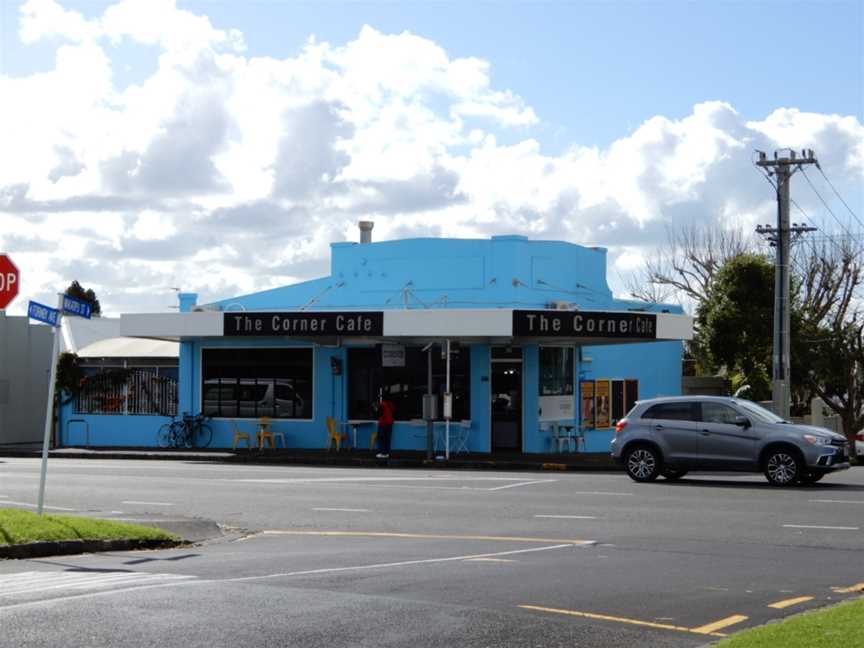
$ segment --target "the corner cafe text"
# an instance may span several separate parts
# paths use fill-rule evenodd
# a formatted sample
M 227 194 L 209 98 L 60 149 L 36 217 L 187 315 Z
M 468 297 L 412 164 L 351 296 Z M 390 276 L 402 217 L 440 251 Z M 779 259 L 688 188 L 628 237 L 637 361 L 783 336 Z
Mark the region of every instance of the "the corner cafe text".
M 383 336 L 383 312 L 305 312 L 283 313 L 271 312 L 251 313 L 224 313 L 224 335 L 229 336 L 344 336 L 348 335 Z
M 654 339 L 656 335 L 656 315 L 635 313 L 585 312 L 513 311 L 513 333 L 517 336 L 605 337 L 610 338 L 623 338 Z

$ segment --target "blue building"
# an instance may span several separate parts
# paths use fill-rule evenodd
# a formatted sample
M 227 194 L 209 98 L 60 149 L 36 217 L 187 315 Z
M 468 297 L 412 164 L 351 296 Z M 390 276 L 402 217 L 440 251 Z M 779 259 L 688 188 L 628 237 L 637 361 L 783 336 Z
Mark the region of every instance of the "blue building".
M 332 243 L 329 277 L 199 305 L 195 294 L 180 294 L 180 313 L 122 315 L 120 332 L 125 336 L 179 341 L 178 411 L 208 413 L 215 434 L 211 446 L 230 447 L 237 430 L 251 431 L 263 415 L 269 418 L 272 430 L 283 433 L 288 448 L 324 448 L 328 445 L 327 418 L 331 418 L 357 447 L 367 449 L 374 429 L 371 406 L 383 392 L 396 404 L 393 450 L 425 450 L 428 441 L 422 401 L 427 392 L 437 395 L 434 429 L 439 449 L 447 444 L 452 452 L 495 453 L 545 453 L 562 450 L 562 430 L 576 431 L 582 452 L 607 452 L 615 424 L 637 399 L 681 392 L 682 340 L 692 337 L 692 321 L 677 307 L 614 299 L 606 281 L 606 250 L 553 241 L 534 241 L 522 236 L 497 236 L 487 240 L 422 238 L 372 243 L 369 224 L 361 224 L 361 243 Z M 109 445 L 154 446 L 159 417 L 146 417 L 109 435 Z M 100 427 L 96 416 L 88 417 L 89 429 Z

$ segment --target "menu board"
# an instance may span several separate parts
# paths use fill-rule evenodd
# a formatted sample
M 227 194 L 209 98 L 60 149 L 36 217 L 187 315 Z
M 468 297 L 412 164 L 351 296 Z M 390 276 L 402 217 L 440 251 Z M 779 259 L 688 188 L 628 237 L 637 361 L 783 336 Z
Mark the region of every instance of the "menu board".
M 595 427 L 595 386 L 594 381 L 580 381 L 581 425 L 582 428 L 591 428 Z
M 609 380 L 597 380 L 595 383 L 595 397 L 596 419 L 595 424 L 598 429 L 611 427 L 611 389 Z

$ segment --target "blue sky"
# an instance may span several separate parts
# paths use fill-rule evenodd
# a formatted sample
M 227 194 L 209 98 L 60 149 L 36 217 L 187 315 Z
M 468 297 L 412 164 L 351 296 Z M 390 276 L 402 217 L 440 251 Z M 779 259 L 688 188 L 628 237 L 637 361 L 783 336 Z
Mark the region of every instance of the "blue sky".
M 812 147 L 857 216 L 849 214 L 817 173 L 810 176 L 843 223 L 839 226 L 802 179 L 795 179 L 793 197 L 824 232 L 860 231 L 864 205 L 864 2 L 343 2 L 118 0 L 114 1 L 0 0 L 0 139 L 8 144 L 0 154 L 0 247 L 28 265 L 33 296 L 48 295 L 70 275 L 97 288 L 108 311 L 163 306 L 164 300 L 130 295 L 123 282 L 140 281 L 198 291 L 206 301 L 326 274 L 329 242 L 354 238 L 356 219 L 373 218 L 379 237 L 526 235 L 608 247 L 613 289 L 662 243 L 667 228 L 688 224 L 746 228 L 772 220 L 773 192 L 750 164 L 753 148 Z M 57 250 L 70 250 L 75 260 L 58 260 Z

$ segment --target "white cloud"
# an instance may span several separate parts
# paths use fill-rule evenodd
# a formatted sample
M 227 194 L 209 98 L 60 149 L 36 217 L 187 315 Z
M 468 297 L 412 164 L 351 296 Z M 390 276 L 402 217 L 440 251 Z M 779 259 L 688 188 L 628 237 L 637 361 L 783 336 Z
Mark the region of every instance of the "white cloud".
M 177 8 L 172 0 L 122 0 L 91 20 L 50 0 L 30 0 L 21 7 L 20 37 L 27 43 L 46 41 L 57 46 L 54 70 L 21 78 L 0 75 L 0 96 L 15 98 L 0 105 L 0 247 L 23 259 L 29 294 L 45 296 L 75 278 L 97 289 L 106 312 L 167 307 L 173 287 L 200 291 L 204 300 L 272 287 L 325 272 L 330 241 L 356 237 L 356 220 L 374 218 L 376 236 L 482 236 L 512 232 L 609 247 L 614 271 L 630 272 L 664 235 L 666 223 L 712 222 L 749 227 L 770 220 L 774 209 L 770 188 L 749 163 L 753 148 L 813 147 L 837 184 L 860 182 L 864 171 L 864 129 L 857 118 L 779 109 L 761 119 L 747 118 L 720 100 L 700 103 L 684 118 L 653 117 L 605 148 L 574 145 L 557 156 L 544 152 L 532 129 L 541 119 L 515 89 L 493 84 L 491 63 L 474 57 L 454 57 L 435 42 L 412 33 L 386 34 L 366 26 L 347 44 L 329 44 L 310 39 L 295 57 L 248 57 L 241 33 L 214 27 L 207 17 Z M 138 84 L 118 88 L 113 71 L 124 66 L 115 45 L 125 41 L 154 47 L 155 72 Z M 797 200 L 808 210 L 816 198 Z

